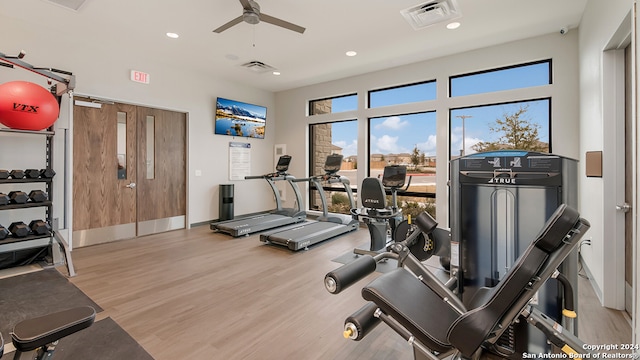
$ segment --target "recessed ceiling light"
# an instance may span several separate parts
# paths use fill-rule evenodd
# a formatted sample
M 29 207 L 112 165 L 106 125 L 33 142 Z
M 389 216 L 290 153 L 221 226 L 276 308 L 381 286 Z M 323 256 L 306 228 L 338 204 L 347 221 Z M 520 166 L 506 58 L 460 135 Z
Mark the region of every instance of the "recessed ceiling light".
M 460 28 L 461 23 L 459 22 L 452 22 L 446 25 L 447 29 L 452 29 L 450 30 L 457 29 L 459 26 Z
M 355 51 L 347 51 L 346 54 L 346 56 L 352 57 L 357 55 L 357 52 Z
M 273 71 L 272 74 L 275 75 L 280 75 L 282 74 L 278 71 Z
M 167 32 L 166 35 L 167 36 L 171 38 L 175 38 L 174 39 L 179 37 L 179 35 L 177 33 Z

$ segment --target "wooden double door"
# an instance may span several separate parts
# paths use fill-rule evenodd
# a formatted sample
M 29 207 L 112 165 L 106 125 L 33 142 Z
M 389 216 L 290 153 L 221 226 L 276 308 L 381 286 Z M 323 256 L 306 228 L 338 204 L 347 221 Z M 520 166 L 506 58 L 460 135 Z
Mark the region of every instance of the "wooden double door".
M 73 247 L 83 246 L 129 238 L 186 227 L 186 114 L 177 112 L 119 103 L 98 103 L 87 99 L 76 97 L 74 101 L 73 152 Z

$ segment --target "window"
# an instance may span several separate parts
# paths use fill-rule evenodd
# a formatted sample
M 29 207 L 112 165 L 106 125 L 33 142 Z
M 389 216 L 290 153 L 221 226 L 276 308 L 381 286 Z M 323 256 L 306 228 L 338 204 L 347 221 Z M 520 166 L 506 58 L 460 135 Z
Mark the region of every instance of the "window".
M 410 214 L 414 216 L 425 210 L 435 216 L 436 155 L 436 113 L 434 111 L 372 118 L 369 119 L 369 176 L 374 177 L 381 176 L 385 166 L 396 164 L 407 166 L 407 183 L 411 179 L 410 186 L 398 198 L 398 206 L 402 208 L 405 215 Z
M 351 189 L 357 189 L 357 180 L 356 175 L 357 165 L 357 120 L 351 120 L 345 121 L 310 125 L 310 156 L 311 172 L 310 176 L 324 175 L 324 165 L 328 155 L 333 154 L 342 154 L 343 158 L 341 169 L 337 174 L 348 178 Z M 327 200 L 329 212 L 350 214 L 350 203 L 347 194 L 343 185 L 339 184 L 322 184 Z M 322 205 L 319 193 L 314 187 L 310 185 L 310 200 L 309 209 L 322 211 Z
M 434 81 L 420 83 L 369 91 L 369 107 L 373 108 L 385 106 L 403 104 L 428 100 L 434 100 L 436 97 L 436 82 Z
M 454 76 L 450 77 L 450 96 L 452 97 L 507 90 L 551 84 L 551 60 L 544 61 L 502 68 L 462 75 Z
M 477 152 L 505 149 L 516 149 L 543 152 L 550 152 L 550 124 L 551 98 L 503 104 L 488 105 L 450 110 L 450 154 L 451 158 L 467 155 Z
M 309 101 L 309 115 L 317 115 L 331 113 L 336 113 L 340 112 L 356 110 L 357 108 L 357 95 L 355 94 L 341 96 L 328 98 Z

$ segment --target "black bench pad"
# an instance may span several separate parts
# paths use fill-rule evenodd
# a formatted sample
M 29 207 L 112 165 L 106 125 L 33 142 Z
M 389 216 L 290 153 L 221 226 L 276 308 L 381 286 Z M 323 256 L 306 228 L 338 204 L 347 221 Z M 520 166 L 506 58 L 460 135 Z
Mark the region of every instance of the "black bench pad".
M 91 326 L 94 322 L 96 313 L 93 307 L 87 306 L 82 306 L 26 320 L 19 323 L 15 326 L 11 334 L 13 343 L 18 351 L 27 352 L 38 348 Z

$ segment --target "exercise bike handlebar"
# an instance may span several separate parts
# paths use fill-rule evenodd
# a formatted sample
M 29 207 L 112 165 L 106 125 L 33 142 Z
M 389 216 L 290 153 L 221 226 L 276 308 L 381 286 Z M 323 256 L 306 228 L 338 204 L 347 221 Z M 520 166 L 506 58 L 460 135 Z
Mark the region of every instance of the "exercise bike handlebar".
M 374 214 L 370 214 L 368 211 L 366 214 L 361 211 L 364 209 L 368 209 L 366 208 L 352 208 L 354 209 L 350 209 L 350 211 L 351 215 L 356 216 L 362 216 L 367 218 L 376 219 L 383 219 L 381 220 L 394 218 L 401 215 L 402 211 L 400 210 L 392 212 L 388 214 L 382 214 L 377 212 Z

